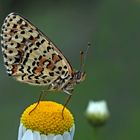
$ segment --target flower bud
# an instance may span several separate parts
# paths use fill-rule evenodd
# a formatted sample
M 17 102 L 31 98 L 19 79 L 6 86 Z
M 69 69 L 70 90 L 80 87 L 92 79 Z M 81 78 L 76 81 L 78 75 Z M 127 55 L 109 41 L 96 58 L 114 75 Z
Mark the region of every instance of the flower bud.
M 109 112 L 106 101 L 102 100 L 104 101 L 90 101 L 86 110 L 86 117 L 87 119 L 90 123 L 91 124 L 94 126 L 100 126 L 104 124 L 108 121 L 110 115 Z

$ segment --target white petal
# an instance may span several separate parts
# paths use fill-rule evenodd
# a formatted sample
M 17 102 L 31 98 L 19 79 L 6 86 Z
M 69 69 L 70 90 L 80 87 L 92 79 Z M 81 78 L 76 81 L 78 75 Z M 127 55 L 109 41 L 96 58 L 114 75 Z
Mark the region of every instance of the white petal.
M 63 140 L 63 139 L 62 135 L 58 135 L 54 136 L 53 140 Z
M 27 129 L 23 126 L 22 131 L 23 135 L 25 133 Z
M 47 134 L 47 139 L 45 140 L 53 140 L 54 136 L 54 134 L 49 134 L 48 136 Z
M 73 125 L 72 130 L 71 128 L 70 132 L 72 139 L 73 139 L 75 131 L 75 125 Z
M 33 140 L 33 134 L 31 130 L 27 130 L 24 134 L 21 140 Z
M 18 132 L 18 140 L 21 140 L 23 133 L 23 124 L 20 123 L 19 129 Z
M 48 140 L 46 135 L 42 134 L 41 135 L 41 140 Z
M 41 140 L 40 133 L 36 131 L 34 131 L 33 134 L 33 140 Z
M 69 132 L 65 132 L 63 135 L 63 140 L 72 140 L 72 138 Z

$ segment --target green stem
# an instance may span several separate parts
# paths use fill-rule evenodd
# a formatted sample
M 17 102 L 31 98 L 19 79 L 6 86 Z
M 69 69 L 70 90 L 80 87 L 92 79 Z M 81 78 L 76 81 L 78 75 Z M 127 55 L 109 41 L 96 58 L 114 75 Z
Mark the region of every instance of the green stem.
M 98 138 L 98 127 L 94 126 L 96 127 L 93 127 L 93 134 L 94 136 L 93 135 L 94 139 L 95 140 L 99 139 Z

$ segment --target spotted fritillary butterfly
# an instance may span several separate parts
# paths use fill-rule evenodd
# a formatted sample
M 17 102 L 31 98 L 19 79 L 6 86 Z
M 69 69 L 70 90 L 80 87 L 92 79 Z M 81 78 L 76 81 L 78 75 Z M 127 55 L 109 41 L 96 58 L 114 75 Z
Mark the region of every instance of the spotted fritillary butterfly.
M 6 17 L 2 26 L 1 40 L 3 57 L 4 57 L 4 62 L 7 72 L 9 75 L 14 77 L 18 81 L 34 85 L 47 85 L 49 90 L 63 91 L 64 92 L 71 95 L 72 92 L 75 85 L 80 82 L 84 80 L 85 74 L 85 72 L 79 71 L 74 71 L 72 67 L 68 61 L 65 57 L 52 41 L 46 36 L 36 27 L 30 22 L 29 21 L 18 14 L 14 13 L 11 13 Z

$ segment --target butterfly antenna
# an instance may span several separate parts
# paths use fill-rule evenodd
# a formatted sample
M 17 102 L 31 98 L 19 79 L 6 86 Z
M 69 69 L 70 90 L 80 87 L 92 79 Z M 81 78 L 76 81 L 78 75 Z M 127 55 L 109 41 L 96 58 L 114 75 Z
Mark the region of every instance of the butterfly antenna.
M 83 71 L 85 64 L 88 52 L 89 48 L 91 45 L 92 44 L 88 43 L 85 53 L 85 55 L 83 51 L 80 51 L 80 71 Z
M 80 69 L 81 71 L 83 66 L 84 60 L 84 52 L 82 51 L 80 51 Z

